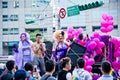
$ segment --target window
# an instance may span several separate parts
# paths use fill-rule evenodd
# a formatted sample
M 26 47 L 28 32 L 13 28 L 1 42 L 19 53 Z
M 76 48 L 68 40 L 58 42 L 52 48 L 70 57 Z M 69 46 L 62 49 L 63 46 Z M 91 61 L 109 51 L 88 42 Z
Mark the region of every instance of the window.
M 67 29 L 67 27 L 62 27 L 61 29 L 64 31 L 68 30 Z
M 8 8 L 8 2 L 4 1 L 3 3 L 2 1 L 2 8 Z
M 3 22 L 8 21 L 10 21 L 8 20 L 13 21 L 18 21 L 18 15 L 3 15 L 2 17 L 2 21 L 5 21 Z
M 8 15 L 3 15 L 2 17 L 2 21 L 8 21 Z
M 8 55 L 13 55 L 13 49 L 14 48 L 10 47 L 8 49 L 9 54 L 8 52 Z
M 12 28 L 9 29 L 9 34 L 12 35 L 14 34 L 14 29 Z
M 19 34 L 19 29 L 18 28 L 14 28 L 14 34 Z
M 53 32 L 55 32 L 55 27 L 53 27 Z
M 14 1 L 14 8 L 19 8 L 19 1 Z
M 10 17 L 10 21 L 18 21 L 18 15 L 11 15 Z
M 114 29 L 118 29 L 118 25 L 114 25 Z
M 12 35 L 15 35 L 19 34 L 19 29 L 17 28 L 3 28 L 3 35 L 10 35 L 8 34 Z
M 77 29 L 82 28 L 84 32 L 85 30 L 86 32 L 86 26 L 81 26 L 79 27 L 77 26 L 72 27 L 77 30 Z
M 3 31 L 3 35 L 8 35 L 8 28 L 4 28 Z
M 100 30 L 100 26 L 93 26 L 92 29 L 93 32 L 96 31 Z
M 93 32 L 96 31 L 100 30 L 101 26 L 93 26 L 92 29 Z M 118 25 L 114 25 L 114 30 L 117 30 L 118 29 Z
M 32 7 L 37 8 L 35 7 L 40 7 L 41 3 L 43 5 L 49 5 L 50 1 L 51 0 L 32 0 Z
M 47 28 L 40 28 L 40 32 L 45 33 L 47 33 Z

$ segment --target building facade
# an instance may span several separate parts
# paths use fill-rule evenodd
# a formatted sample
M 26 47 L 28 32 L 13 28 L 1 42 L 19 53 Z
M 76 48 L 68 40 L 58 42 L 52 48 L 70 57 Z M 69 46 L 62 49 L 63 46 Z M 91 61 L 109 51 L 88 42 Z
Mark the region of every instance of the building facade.
M 45 39 L 52 41 L 53 39 L 52 35 L 55 30 L 57 29 L 61 29 L 66 31 L 69 26 L 73 26 L 76 30 L 77 29 L 80 27 L 84 29 L 83 33 L 86 34 L 92 35 L 93 32 L 96 31 L 100 32 L 102 34 L 100 31 L 100 23 L 102 20 L 102 14 L 106 14 L 111 15 L 114 17 L 114 30 L 108 34 L 110 35 L 119 37 L 120 35 L 120 0 L 0 0 L 0 42 L 0 55 L 12 55 L 13 53 L 12 48 L 13 50 L 13 44 L 18 44 L 19 40 L 19 37 L 21 33 L 26 31 L 35 33 L 33 32 L 36 30 L 40 31 L 44 36 L 44 40 Z M 78 15 L 70 16 L 68 17 L 67 13 L 67 8 L 72 6 L 79 5 L 83 5 L 91 3 L 98 1 L 103 1 L 104 4 L 102 6 L 95 8 L 82 11 L 81 12 L 80 10 Z M 65 18 L 61 19 L 59 15 L 59 11 L 62 7 L 63 8 L 66 10 L 66 14 Z
M 0 55 L 12 55 L 13 53 L 13 44 L 18 44 L 20 37 L 19 37 L 22 32 L 29 31 L 33 31 L 38 30 L 44 35 L 44 39 L 46 39 L 50 40 L 52 36 L 53 30 L 55 30 L 55 28 L 53 28 L 53 18 L 54 20 L 53 7 L 50 5 L 51 1 L 49 0 L 0 0 L 0 32 L 1 30 L 0 37 Z

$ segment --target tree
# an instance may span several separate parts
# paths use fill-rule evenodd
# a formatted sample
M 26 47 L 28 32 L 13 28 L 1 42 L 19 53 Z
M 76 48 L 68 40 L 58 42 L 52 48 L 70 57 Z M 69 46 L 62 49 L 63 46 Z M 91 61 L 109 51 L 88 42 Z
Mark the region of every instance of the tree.
M 41 33 L 39 29 L 31 29 L 33 30 L 29 29 L 25 31 L 28 32 L 30 34 L 30 38 L 34 43 L 36 40 L 36 34 L 38 33 L 42 34 Z

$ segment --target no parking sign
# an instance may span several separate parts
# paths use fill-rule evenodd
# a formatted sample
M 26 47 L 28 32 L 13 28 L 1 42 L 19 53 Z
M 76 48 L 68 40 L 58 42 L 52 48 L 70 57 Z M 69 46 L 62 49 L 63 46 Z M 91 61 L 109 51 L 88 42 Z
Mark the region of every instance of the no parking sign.
M 66 10 L 63 8 L 61 8 L 59 12 L 59 16 L 61 19 L 65 18 L 66 14 Z

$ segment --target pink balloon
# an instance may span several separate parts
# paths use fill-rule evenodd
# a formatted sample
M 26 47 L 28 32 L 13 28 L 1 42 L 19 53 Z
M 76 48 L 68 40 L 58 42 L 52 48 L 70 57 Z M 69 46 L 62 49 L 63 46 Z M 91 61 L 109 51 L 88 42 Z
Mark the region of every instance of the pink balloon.
M 72 33 L 74 31 L 73 27 L 68 27 L 67 32 L 68 33 Z
M 118 51 L 120 51 L 120 47 L 119 46 Z
M 115 60 L 113 63 L 112 61 L 112 64 L 114 68 L 118 68 L 118 64 Z
M 115 44 L 118 44 L 119 42 L 117 38 L 114 37 L 113 36 L 111 41 Z
M 84 58 L 83 56 L 84 60 L 88 61 L 88 56 L 84 56 Z
M 94 38 L 93 40 L 97 43 L 99 43 L 100 39 L 99 41 L 99 38 Z
M 89 72 L 93 71 L 92 70 L 92 66 L 86 66 L 85 69 L 86 70 Z
M 115 50 L 118 50 L 119 48 L 119 44 L 115 44 Z
M 73 38 L 75 34 L 76 34 L 74 30 L 72 33 Z
M 119 47 L 120 45 L 120 43 L 118 39 L 117 38 L 113 38 L 112 41 L 114 45 L 115 50 L 116 50 L 120 51 Z
M 73 30 L 72 35 L 73 38 L 75 34 L 75 33 Z
M 120 47 L 120 40 L 118 40 L 118 43 Z M 119 49 L 120 51 L 120 48 Z
M 94 32 L 94 38 L 98 38 L 99 37 L 99 33 L 98 32 Z
M 75 34 L 74 36 L 77 40 L 78 39 L 78 35 Z
M 101 32 L 106 33 L 107 31 L 108 30 L 104 27 L 101 27 L 100 30 Z
M 111 32 L 113 29 L 113 27 L 114 26 L 110 25 L 106 28 L 108 32 Z
M 108 27 L 108 22 L 106 21 L 102 21 L 101 24 L 102 27 Z
M 91 41 L 93 42 L 90 42 L 90 47 L 92 50 L 95 49 L 96 45 L 97 45 L 95 41 Z
M 114 57 L 120 57 L 120 51 L 116 51 L 114 54 Z
M 108 20 L 108 25 L 112 25 L 112 27 L 114 22 L 111 20 L 109 22 Z
M 108 16 L 107 14 L 103 14 L 102 17 L 105 21 L 106 20 Z
M 108 16 L 109 20 L 113 20 L 113 16 Z
M 93 58 L 92 58 L 88 59 L 88 61 L 86 63 L 86 65 L 90 65 L 90 66 L 94 64 L 95 62 Z
M 72 34 L 68 34 L 68 39 L 72 38 Z
M 81 34 L 83 31 L 83 29 L 81 28 L 78 29 L 78 34 Z
M 99 42 L 98 46 L 101 48 L 103 48 L 105 46 L 104 42 Z
M 102 49 L 98 48 L 97 47 L 96 52 L 97 54 L 101 54 L 102 53 Z
M 118 62 L 118 67 L 120 70 L 120 64 L 119 66 L 120 63 L 120 59 Z
M 77 40 L 78 38 L 78 33 L 75 29 L 74 34 L 74 36 Z

